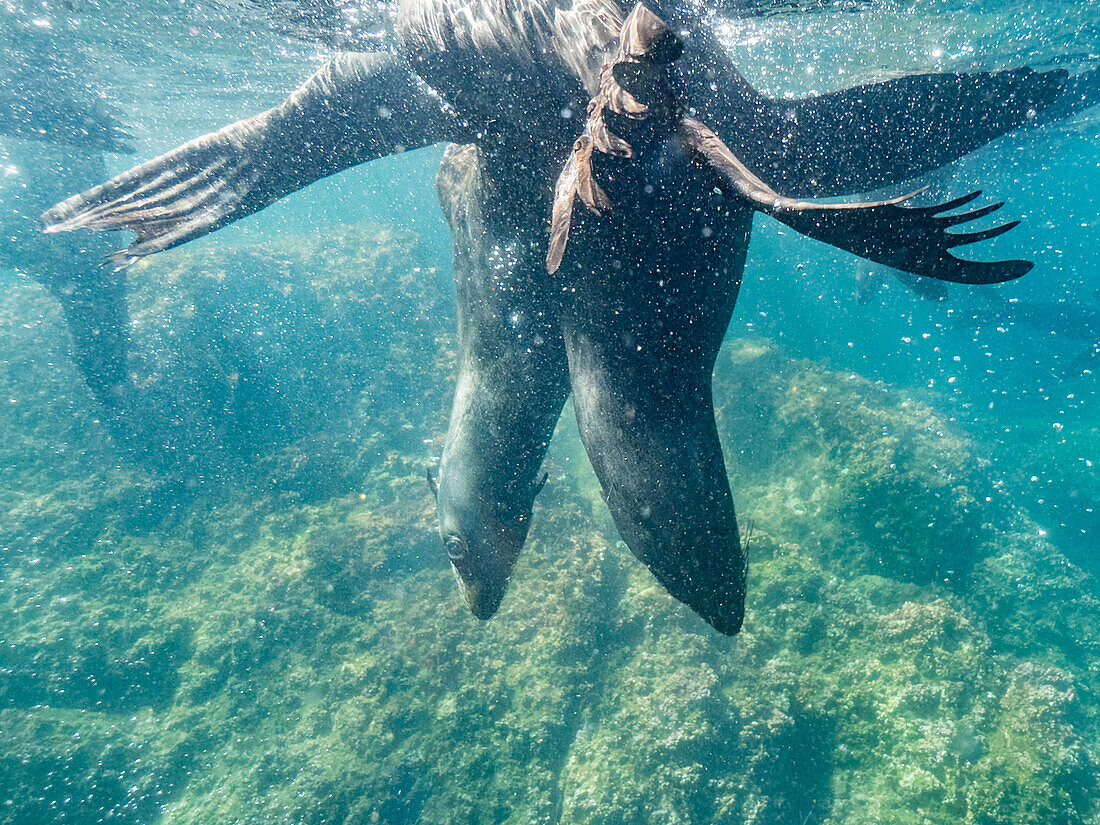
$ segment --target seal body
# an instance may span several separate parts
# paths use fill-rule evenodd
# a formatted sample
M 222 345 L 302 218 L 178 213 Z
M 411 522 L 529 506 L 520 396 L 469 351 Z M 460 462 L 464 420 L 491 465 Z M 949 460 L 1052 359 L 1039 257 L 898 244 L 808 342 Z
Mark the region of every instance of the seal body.
M 614 189 L 616 210 L 604 219 L 582 218 L 554 280 L 566 344 L 576 411 L 582 439 L 619 532 L 632 551 L 673 595 L 725 634 L 737 633 L 743 620 L 746 565 L 713 412 L 710 376 L 738 295 L 749 239 L 752 211 L 703 186 L 703 173 L 677 154 L 636 167 Z
M 476 138 L 476 143 L 448 148 L 436 183 L 453 238 L 460 364 L 450 423 L 439 470 L 436 499 L 441 538 L 466 603 L 476 617 L 486 619 L 496 613 L 529 528 L 542 460 L 570 388 L 565 346 L 555 298 L 545 271 L 546 224 L 554 179 L 582 121 L 585 105 L 623 20 L 617 5 L 608 2 L 546 3 L 482 0 L 472 3 L 411 1 L 401 4 L 397 32 L 415 70 L 452 105 Z
M 539 229 L 509 202 L 491 195 L 492 179 L 486 177 L 485 161 L 476 145 L 448 147 L 437 180 L 440 201 L 452 231 L 458 321 L 459 367 L 451 418 L 440 468 L 436 496 L 441 538 L 467 604 L 476 617 L 486 619 L 496 613 L 529 528 L 541 464 L 569 390 L 563 339 L 552 307 L 543 260 L 544 246 Z
M 554 178 L 576 135 L 586 102 L 618 40 L 607 35 L 585 52 L 588 62 L 578 63 L 576 49 L 555 52 L 562 23 L 554 27 L 545 16 L 502 31 L 442 28 L 420 16 L 402 17 L 401 38 L 418 57 L 420 70 L 450 100 L 484 100 L 483 88 L 493 88 L 511 116 L 474 145 L 448 148 L 438 179 L 440 199 L 453 232 L 461 367 L 439 475 L 437 505 L 441 536 L 467 604 L 480 619 L 496 613 L 529 526 L 542 458 L 571 384 L 583 442 L 617 526 L 629 548 L 671 592 L 723 633 L 736 633 L 743 620 L 746 566 L 713 414 L 710 384 L 714 361 L 734 307 L 748 244 L 751 210 L 720 196 L 687 157 L 655 142 L 640 149 L 641 162 L 619 170 L 612 191 L 621 207 L 607 222 L 593 220 L 578 227 L 578 250 L 554 276 L 545 271 L 546 229 Z M 477 61 L 474 50 L 487 59 L 474 73 L 454 71 Z M 590 19 L 577 28 L 589 35 L 600 30 Z M 554 82 L 539 86 L 539 75 L 550 70 Z M 460 114 L 483 117 L 476 105 Z M 535 4 L 515 4 L 512 8 L 530 11 Z

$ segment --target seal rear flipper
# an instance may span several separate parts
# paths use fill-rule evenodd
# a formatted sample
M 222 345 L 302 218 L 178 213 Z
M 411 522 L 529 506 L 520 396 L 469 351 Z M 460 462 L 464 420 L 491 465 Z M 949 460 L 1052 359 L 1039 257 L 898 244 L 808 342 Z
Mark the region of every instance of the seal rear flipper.
M 46 232 L 131 229 L 137 233 L 136 241 L 113 257 L 116 264 L 123 267 L 144 256 L 177 246 L 258 211 L 290 193 L 351 166 L 390 154 L 463 137 L 463 126 L 435 94 L 391 54 L 343 54 L 326 64 L 278 107 L 196 139 L 51 208 L 40 217 Z
M 747 568 L 708 388 L 702 390 L 682 384 L 642 356 L 632 365 L 605 360 L 606 343 L 572 333 L 568 341 L 575 410 L 583 444 L 602 487 L 605 500 L 619 533 L 629 548 L 673 597 L 685 604 L 723 635 L 738 634 L 744 620 Z M 653 382 L 652 375 L 663 372 L 661 380 Z
M 981 192 L 974 192 L 946 203 L 927 207 L 907 207 L 903 204 L 921 191 L 882 201 L 856 203 L 820 204 L 786 198 L 774 192 L 739 160 L 707 126 L 685 117 L 680 123 L 680 135 L 686 147 L 719 174 L 725 186 L 750 202 L 755 209 L 773 217 L 801 233 L 867 259 L 913 274 L 959 283 L 976 284 L 1000 283 L 1020 277 L 1032 268 L 1031 262 L 1019 260 L 980 262 L 959 259 L 949 253 L 952 248 L 993 238 L 1015 227 L 1018 221 L 968 233 L 949 234 L 946 229 L 990 214 L 1003 205 L 999 203 L 956 215 L 942 214 L 972 202 Z
M 110 273 L 107 266 L 102 266 L 98 278 L 82 280 L 68 285 L 62 290 L 52 290 L 58 299 L 72 339 L 72 358 L 97 400 L 111 411 L 119 402 L 123 386 L 127 379 L 126 358 L 129 347 L 128 324 L 129 317 L 124 279 L 120 273 Z

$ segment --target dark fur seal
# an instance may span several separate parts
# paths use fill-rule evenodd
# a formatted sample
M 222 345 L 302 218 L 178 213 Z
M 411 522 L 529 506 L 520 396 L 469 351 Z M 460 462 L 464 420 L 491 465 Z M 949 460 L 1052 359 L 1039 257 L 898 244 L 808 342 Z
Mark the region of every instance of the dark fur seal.
M 437 487 L 441 532 L 469 605 L 480 618 L 495 612 L 526 534 L 547 439 L 571 384 L 585 444 L 623 538 L 668 589 L 723 633 L 737 633 L 743 618 L 746 566 L 711 407 L 710 372 L 738 293 L 753 211 L 765 211 L 810 235 L 930 277 L 985 282 L 1017 277 L 1027 263 L 972 264 L 950 256 L 949 206 L 913 210 L 896 201 L 824 209 L 791 197 L 845 194 L 899 181 L 948 162 L 1020 124 L 1060 97 L 1066 74 L 1023 70 L 965 75 L 922 75 L 793 102 L 762 98 L 738 75 L 704 26 L 673 8 L 656 9 L 676 30 L 691 30 L 686 44 L 661 37 L 615 56 L 632 35 L 621 10 L 612 0 L 404 0 L 398 18 L 401 55 L 343 55 L 327 65 L 279 107 L 191 142 L 45 213 L 48 230 L 131 228 L 138 239 L 116 258 L 120 264 L 174 246 L 234 221 L 319 178 L 385 154 L 444 141 L 474 145 L 448 152 L 439 186 L 455 237 L 462 360 L 460 382 Z M 558 187 L 570 218 L 554 221 L 556 244 L 548 275 L 546 222 L 563 165 L 582 168 L 574 142 L 590 99 L 607 112 L 608 138 L 626 133 L 629 157 L 597 151 L 591 115 L 586 127 L 595 168 Z M 641 104 L 662 117 L 639 117 L 608 97 L 607 72 L 625 89 L 658 95 Z M 572 216 L 572 199 L 579 197 L 605 216 Z
M 89 69 L 72 44 L 50 29 L 18 23 L 18 16 L 6 18 L 0 34 L 0 141 L 16 176 L 5 181 L 0 222 L 0 265 L 22 272 L 40 283 L 57 299 L 71 335 L 73 360 L 92 392 L 110 411 L 117 406 L 119 390 L 126 378 L 127 325 L 124 274 L 114 272 L 106 259 L 117 241 L 109 236 L 42 236 L 35 217 L 58 198 L 103 179 L 107 171 L 103 152 L 133 152 L 115 111 L 85 81 Z
M 449 146 L 437 179 L 440 200 L 452 230 L 460 347 L 459 374 L 436 493 L 441 536 L 468 606 L 478 618 L 487 619 L 496 612 L 529 528 L 533 504 L 542 482 L 537 474 L 569 391 L 565 352 L 544 273 L 543 229 L 490 195 L 476 146 Z
M 79 147 L 39 140 L 4 139 L 4 150 L 18 174 L 3 191 L 4 210 L 0 217 L 0 268 L 9 268 L 25 274 L 44 286 L 58 302 L 71 337 L 71 358 L 91 391 L 104 406 L 110 420 L 120 401 L 120 392 L 127 379 L 128 324 L 124 273 L 116 271 L 107 259 L 117 242 L 109 236 L 75 235 L 43 235 L 36 224 L 36 216 L 45 207 L 74 188 L 91 184 L 105 175 L 106 167 L 102 154 Z

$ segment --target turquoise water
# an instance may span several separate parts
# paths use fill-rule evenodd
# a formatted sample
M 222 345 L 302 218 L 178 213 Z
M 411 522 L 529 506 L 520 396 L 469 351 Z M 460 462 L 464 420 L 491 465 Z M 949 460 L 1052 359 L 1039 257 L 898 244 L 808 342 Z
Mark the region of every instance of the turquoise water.
M 339 174 L 209 237 L 135 265 L 127 275 L 128 389 L 106 407 L 81 376 L 61 309 L 66 269 L 91 268 L 124 237 L 42 244 L 32 220 L 52 203 L 202 133 L 274 104 L 342 44 L 387 44 L 393 9 L 364 2 L 334 16 L 328 4 L 78 2 L 0 3 L 0 128 L 61 128 L 63 107 L 106 108 L 126 132 L 132 154 L 0 134 L 0 549 L 0 821 L 14 823 L 1093 823 L 1100 821 L 1100 658 L 1097 542 L 1100 538 L 1100 283 L 1097 279 L 1100 109 L 1010 134 L 930 177 L 931 197 L 946 199 L 979 188 L 1022 225 L 973 254 L 1034 259 L 1036 268 L 1021 280 L 986 290 L 952 286 L 945 302 L 922 301 L 880 269 L 757 217 L 742 291 L 715 375 L 716 411 L 740 518 L 750 525 L 750 596 L 745 630 L 726 640 L 666 594 L 617 538 L 567 409 L 551 448 L 530 538 L 499 616 L 482 625 L 466 611 L 441 548 L 424 470 L 440 457 L 457 364 L 450 236 L 435 196 L 440 147 L 396 156 Z M 729 4 L 715 22 L 733 61 L 770 95 L 821 92 L 910 72 L 1031 67 L 1089 71 L 1100 57 L 1100 11 L 1086 3 L 869 3 L 799 12 L 788 4 Z

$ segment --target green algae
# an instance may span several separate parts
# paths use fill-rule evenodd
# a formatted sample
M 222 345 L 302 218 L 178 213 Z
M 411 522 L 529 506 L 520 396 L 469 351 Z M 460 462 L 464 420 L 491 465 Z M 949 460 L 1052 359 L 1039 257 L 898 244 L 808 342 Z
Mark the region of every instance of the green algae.
M 621 545 L 596 495 L 571 421 L 560 425 L 528 543 L 499 617 L 480 624 L 464 609 L 439 544 L 424 468 L 438 459 L 455 356 L 448 302 L 411 236 L 368 226 L 327 239 L 323 256 L 309 237 L 227 251 L 212 246 L 151 261 L 135 273 L 134 394 L 123 406 L 145 416 L 140 454 L 118 449 L 123 430 L 96 408 L 65 359 L 61 321 L 40 289 L 17 283 L 0 306 L 4 332 L 3 397 L 17 399 L 2 420 L 4 544 L 0 593 L 0 822 L 485 823 L 1096 823 L 1098 605 L 1095 584 L 1013 505 L 974 443 L 926 403 L 857 377 L 789 358 L 767 340 L 732 341 L 723 350 L 715 380 L 719 422 L 741 515 L 752 521 L 749 608 L 745 631 L 733 640 L 718 636 L 666 594 Z M 242 336 L 275 341 L 250 350 Z

